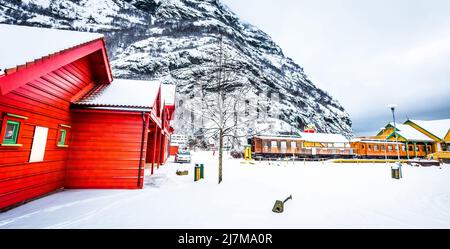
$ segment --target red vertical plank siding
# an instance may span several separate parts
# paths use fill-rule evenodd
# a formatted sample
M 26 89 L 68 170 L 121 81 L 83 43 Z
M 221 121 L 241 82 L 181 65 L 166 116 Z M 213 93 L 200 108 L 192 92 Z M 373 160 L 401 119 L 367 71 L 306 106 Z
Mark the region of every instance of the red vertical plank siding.
M 164 156 L 165 156 L 164 164 L 165 163 L 166 163 L 168 159 L 170 152 L 170 136 L 168 133 L 166 136 L 165 152 Z
M 157 162 L 156 157 L 157 139 L 157 130 L 158 128 L 156 124 L 155 125 L 153 129 L 152 128 L 153 134 L 153 144 L 152 151 L 150 153 L 152 154 L 151 158 L 152 168 L 151 172 L 153 175 L 154 171 L 155 165 Z
M 158 170 L 159 168 L 163 163 L 162 157 L 163 149 L 163 137 L 162 130 L 159 130 L 159 134 L 158 138 L 159 142 L 158 149 L 157 154 L 158 152 Z
M 78 111 L 74 110 L 72 117 L 72 129 L 73 135 L 70 148 L 69 158 L 67 166 L 65 187 L 70 188 L 103 188 L 134 189 L 138 188 L 138 181 L 141 143 L 142 137 L 143 122 L 141 113 L 118 114 L 113 112 L 98 112 Z M 143 179 L 145 166 L 146 148 L 147 136 L 144 136 L 144 142 L 142 158 L 141 179 Z
M 165 164 L 166 160 L 165 158 L 166 146 L 166 137 L 165 130 L 167 130 L 167 120 L 166 122 L 167 115 L 167 111 L 165 107 L 164 107 L 162 111 L 162 131 L 161 140 L 160 159 L 161 165 Z
M 146 167 L 150 169 L 151 169 L 151 174 L 155 173 L 154 172 L 154 167 L 155 147 L 155 138 L 156 132 L 155 134 L 156 124 L 152 123 L 149 127 L 147 135 L 148 136 L 147 143 L 146 163 Z M 148 121 L 151 122 L 153 121 Z
M 140 143 L 141 143 L 140 151 L 141 149 L 140 160 L 138 167 L 138 178 L 139 176 L 138 187 L 140 189 L 142 189 L 144 185 L 145 171 L 145 166 L 147 154 L 148 133 L 148 128 L 151 121 L 150 116 L 150 114 L 146 113 L 144 114 L 146 115 L 142 115 L 141 118 L 144 123 L 142 125 L 141 139 Z
M 70 100 L 81 89 L 92 82 L 89 59 L 86 57 L 36 79 L 4 95 L 0 95 L 0 112 L 2 116 L 8 113 L 24 116 L 29 118 L 20 120 L 21 124 L 17 142 L 23 147 L 8 147 L 0 146 L 0 209 L 52 192 L 63 187 L 66 161 L 68 154 L 68 148 L 57 147 L 57 133 L 60 124 L 71 125 Z M 44 162 L 28 163 L 29 159 L 35 126 L 49 127 Z M 0 144 L 4 141 L 2 133 L 0 139 Z M 69 140 L 71 132 L 69 130 Z
M 157 126 L 156 131 L 156 137 L 155 142 L 156 140 L 155 147 L 155 164 L 156 168 L 159 168 L 160 160 L 160 141 L 161 143 L 160 134 L 160 130 Z
M 160 151 L 160 157 L 159 161 L 161 166 L 167 162 L 170 152 L 170 133 L 171 131 L 170 122 L 172 115 L 171 110 L 173 109 L 174 111 L 174 106 L 164 106 L 163 110 L 162 111 L 162 126 L 163 134 L 161 134 Z
M 167 156 L 166 158 L 166 151 L 167 151 L 166 149 L 167 137 L 166 135 L 162 135 L 161 152 L 161 165 L 165 164 Z

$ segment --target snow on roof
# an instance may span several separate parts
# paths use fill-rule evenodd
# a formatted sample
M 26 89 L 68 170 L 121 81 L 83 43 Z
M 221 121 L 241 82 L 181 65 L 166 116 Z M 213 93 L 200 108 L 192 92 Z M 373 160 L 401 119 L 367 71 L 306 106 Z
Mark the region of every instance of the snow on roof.
M 338 134 L 316 133 L 300 133 L 300 137 L 296 136 L 274 136 L 266 135 L 256 136 L 256 138 L 266 139 L 281 140 L 285 139 L 292 140 L 298 140 L 311 142 L 326 143 L 349 143 L 350 141 L 342 135 Z
M 408 140 L 409 141 L 415 141 L 432 142 L 433 140 L 424 134 L 417 130 L 411 126 L 403 124 L 399 124 L 397 123 L 396 125 L 397 133 L 402 137 Z M 389 125 L 394 126 L 394 124 L 392 121 Z
M 350 142 L 347 138 L 340 134 L 317 133 L 300 133 L 300 136 L 306 141 L 310 142 L 329 143 L 348 143 Z
M 141 81 L 120 79 L 116 79 L 110 84 L 100 85 L 94 88 L 80 100 L 74 104 L 95 107 L 110 107 L 117 111 L 117 107 L 126 108 L 123 110 L 129 110 L 129 108 L 140 108 L 151 109 L 155 102 L 161 85 L 159 82 L 151 81 Z
M 445 136 L 446 136 L 450 129 L 450 119 L 444 119 L 442 120 L 433 120 L 429 121 L 419 120 L 408 120 L 411 122 L 419 126 L 434 135 L 443 140 Z
M 0 24 L 0 75 L 2 75 L 6 69 L 14 68 L 18 66 L 67 49 L 93 41 L 104 37 L 102 34 L 72 31 L 33 27 L 14 25 Z
M 175 103 L 175 97 L 176 89 L 176 85 L 162 84 L 161 87 L 161 98 L 162 104 L 169 105 L 174 105 Z
M 268 140 L 299 140 L 303 141 L 305 139 L 299 138 L 301 137 L 289 136 L 277 136 L 265 135 L 261 135 L 259 136 L 255 136 L 255 138 L 263 139 Z

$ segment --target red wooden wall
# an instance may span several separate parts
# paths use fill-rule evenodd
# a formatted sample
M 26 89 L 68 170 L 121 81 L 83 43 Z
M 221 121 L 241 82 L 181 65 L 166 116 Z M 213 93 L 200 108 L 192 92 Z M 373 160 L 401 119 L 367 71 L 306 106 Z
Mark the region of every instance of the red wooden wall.
M 25 120 L 21 120 L 18 142 L 23 147 L 8 147 L 0 146 L 0 209 L 49 192 L 62 188 L 65 174 L 64 170 L 69 149 L 57 147 L 57 131 L 60 124 L 71 125 L 69 106 L 71 98 L 86 86 L 92 82 L 92 71 L 89 67 L 89 58 L 85 57 L 26 84 L 0 97 L 0 107 L 1 119 L 5 113 L 10 113 L 29 117 Z M 49 128 L 45 157 L 43 162 L 28 163 L 35 126 L 43 126 Z M 3 142 L 3 133 L 1 138 Z
M 142 157 L 141 180 L 138 187 L 139 164 L 141 153 L 141 147 L 143 124 L 142 114 L 138 112 L 132 113 L 122 113 L 102 111 L 93 111 L 73 110 L 72 121 L 72 132 L 77 135 L 72 137 L 67 167 L 65 187 L 70 188 L 114 188 L 135 189 L 142 186 L 145 164 L 145 160 L 147 145 L 147 130 L 145 127 L 143 151 Z M 148 114 L 145 119 L 148 124 Z
M 165 135 L 163 135 L 162 152 L 161 154 L 162 158 L 161 160 L 162 164 L 165 164 L 168 158 L 169 154 L 169 143 L 170 145 L 169 139 L 169 135 L 167 134 Z

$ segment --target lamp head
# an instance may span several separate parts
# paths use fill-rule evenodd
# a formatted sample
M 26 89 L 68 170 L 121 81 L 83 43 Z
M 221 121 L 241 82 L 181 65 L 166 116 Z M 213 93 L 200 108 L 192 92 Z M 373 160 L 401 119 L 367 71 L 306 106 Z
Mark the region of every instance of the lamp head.
M 393 111 L 399 106 L 395 104 L 389 104 L 391 105 L 386 106 Z

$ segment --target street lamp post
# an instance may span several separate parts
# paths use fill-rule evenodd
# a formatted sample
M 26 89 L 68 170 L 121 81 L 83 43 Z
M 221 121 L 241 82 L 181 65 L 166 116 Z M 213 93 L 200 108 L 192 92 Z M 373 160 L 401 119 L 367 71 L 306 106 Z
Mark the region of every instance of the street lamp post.
M 396 126 L 395 111 L 395 110 L 397 106 L 398 105 L 392 104 L 387 107 L 390 108 L 392 113 L 394 125 L 394 130 L 396 146 L 397 153 L 398 157 L 398 161 L 397 164 L 399 168 L 400 176 L 401 177 L 402 175 L 401 170 L 400 153 L 399 149 L 398 138 Z
M 398 141 L 398 136 L 396 130 L 397 130 L 396 127 L 395 110 L 395 108 L 398 106 L 396 105 L 389 105 L 388 107 L 391 109 L 393 118 L 394 126 L 394 131 L 396 142 L 396 147 L 398 158 L 399 163 L 400 161 L 400 155 Z

